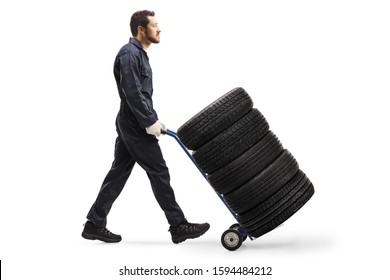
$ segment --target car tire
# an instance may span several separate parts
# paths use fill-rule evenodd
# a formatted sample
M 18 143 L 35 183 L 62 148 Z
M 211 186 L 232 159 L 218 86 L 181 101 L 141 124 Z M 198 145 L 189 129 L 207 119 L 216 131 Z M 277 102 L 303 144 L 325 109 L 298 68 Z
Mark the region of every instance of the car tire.
M 248 94 L 243 88 L 238 87 L 230 91 L 206 107 L 180 127 L 177 132 L 178 137 L 189 150 L 195 150 L 216 136 L 234 123 L 251 110 L 253 105 L 253 101 Z

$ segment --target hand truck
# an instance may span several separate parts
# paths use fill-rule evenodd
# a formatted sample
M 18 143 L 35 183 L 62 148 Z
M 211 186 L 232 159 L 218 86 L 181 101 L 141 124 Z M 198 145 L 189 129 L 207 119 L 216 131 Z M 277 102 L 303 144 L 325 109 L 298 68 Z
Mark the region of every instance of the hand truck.
M 241 247 L 242 243 L 249 237 L 250 241 L 256 239 L 248 234 L 248 233 L 237 220 L 237 215 L 229 206 L 222 195 L 216 192 L 216 193 L 223 203 L 228 209 L 233 216 L 237 223 L 233 224 L 230 228 L 223 233 L 221 237 L 221 242 L 224 247 L 228 250 L 232 251 L 236 250 Z M 200 172 L 204 178 L 208 181 L 207 174 L 202 171 L 195 161 L 193 157 L 189 151 L 181 141 L 175 132 L 171 130 L 167 129 L 166 131 L 162 131 L 162 133 L 170 136 L 174 138 L 178 143 Z

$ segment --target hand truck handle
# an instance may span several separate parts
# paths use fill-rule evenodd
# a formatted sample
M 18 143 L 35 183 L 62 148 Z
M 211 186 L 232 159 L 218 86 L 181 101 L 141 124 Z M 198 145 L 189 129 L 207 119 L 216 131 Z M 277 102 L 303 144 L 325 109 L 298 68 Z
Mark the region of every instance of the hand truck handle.
M 198 166 L 190 152 L 188 150 L 183 143 L 182 143 L 177 135 L 177 133 L 171 130 L 167 129 L 168 130 L 161 130 L 161 133 L 167 135 L 171 136 L 171 137 L 175 138 L 175 139 L 179 144 L 183 150 L 184 150 L 187 155 L 198 169 L 204 178 L 207 180 L 207 174 L 201 170 L 199 166 Z

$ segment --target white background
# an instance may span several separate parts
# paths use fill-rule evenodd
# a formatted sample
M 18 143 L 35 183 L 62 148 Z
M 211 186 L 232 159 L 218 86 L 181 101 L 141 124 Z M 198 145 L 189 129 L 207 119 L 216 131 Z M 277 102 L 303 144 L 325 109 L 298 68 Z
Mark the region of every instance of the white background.
M 248 1 L 1 1 L 0 8 L 1 51 L 0 56 L 0 119 L 1 125 L 0 168 L 0 255 L 3 279 L 125 279 L 118 273 L 122 267 L 167 268 L 201 268 L 210 270 L 208 276 L 191 278 L 213 279 L 212 270 L 215 266 L 272 266 L 274 275 L 268 279 L 389 279 L 388 178 L 390 135 L 388 125 L 389 118 L 390 68 L 390 9 L 387 1 Z M 173 139 L 167 136 L 161 137 L 160 143 L 170 171 L 177 199 L 191 222 L 210 222 L 212 228 L 202 238 L 175 245 L 170 240 L 167 223 L 152 194 L 147 177 L 140 167 L 136 166 L 123 192 L 114 205 L 109 216 L 108 228 L 124 238 L 118 245 L 83 240 L 80 235 L 86 215 L 112 162 L 116 134 L 114 123 L 119 104 L 112 68 L 114 58 L 120 47 L 129 40 L 129 16 L 138 9 L 153 9 L 162 31 L 161 44 L 150 47 L 149 54 L 154 74 L 155 106 L 160 118 L 170 129 L 175 130 L 196 113 L 226 92 L 237 86 L 245 88 L 286 148 L 290 150 L 315 186 L 316 193 L 304 207 L 281 227 L 254 241 L 246 241 L 238 251 L 229 252 L 220 245 L 220 236 L 234 221 L 220 200 Z M 256 279 L 260 276 L 236 276 L 223 278 Z M 187 279 L 176 275 L 165 279 Z

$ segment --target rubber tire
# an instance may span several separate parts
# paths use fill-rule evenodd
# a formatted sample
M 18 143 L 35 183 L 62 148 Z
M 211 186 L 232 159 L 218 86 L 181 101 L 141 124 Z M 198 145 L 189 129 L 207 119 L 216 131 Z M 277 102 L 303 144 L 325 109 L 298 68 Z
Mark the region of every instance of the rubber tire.
M 261 218 L 269 213 L 271 208 L 278 204 L 282 203 L 287 200 L 288 200 L 291 195 L 293 191 L 299 189 L 299 184 L 304 181 L 306 176 L 303 171 L 299 170 L 280 190 L 264 201 L 260 203 L 255 207 L 241 215 L 237 215 L 237 219 L 244 228 L 249 227 L 259 222 Z
M 212 173 L 228 163 L 249 149 L 265 135 L 269 129 L 269 125 L 265 118 L 258 110 L 254 108 L 247 114 L 217 136 L 193 152 L 193 158 L 200 168 L 206 173 Z
M 241 233 L 236 229 L 230 228 L 223 233 L 221 237 L 221 242 L 224 248 L 225 248 L 230 251 L 234 251 L 241 247 L 241 246 L 243 242 L 243 237 Z
M 280 155 L 283 151 L 283 147 L 273 132 L 269 131 L 263 138 L 252 147 L 240 156 L 218 170 L 208 175 L 207 179 L 216 192 L 224 195 L 236 189 L 254 177 L 254 176 L 262 171 Z
M 300 188 L 298 188 L 289 194 L 283 202 L 281 201 L 273 206 L 272 209 L 269 209 L 268 213 L 264 214 L 257 218 L 259 220 L 255 224 L 247 228 L 249 234 L 254 237 L 259 237 L 267 233 L 282 224 L 287 220 L 294 214 L 313 196 L 314 192 L 314 188 L 310 180 L 306 177 L 303 183 L 302 182 L 299 184 Z
M 265 169 L 245 184 L 236 190 L 224 196 L 225 200 L 235 213 L 241 214 L 255 207 L 270 197 L 279 190 L 296 174 L 299 169 L 298 163 L 288 150 L 285 149 L 280 156 Z
M 182 143 L 190 150 L 196 150 L 196 149 L 210 140 L 237 121 L 251 110 L 253 106 L 253 102 L 247 92 L 242 88 L 238 87 L 230 91 L 209 105 L 189 120 L 178 129 L 177 134 Z

